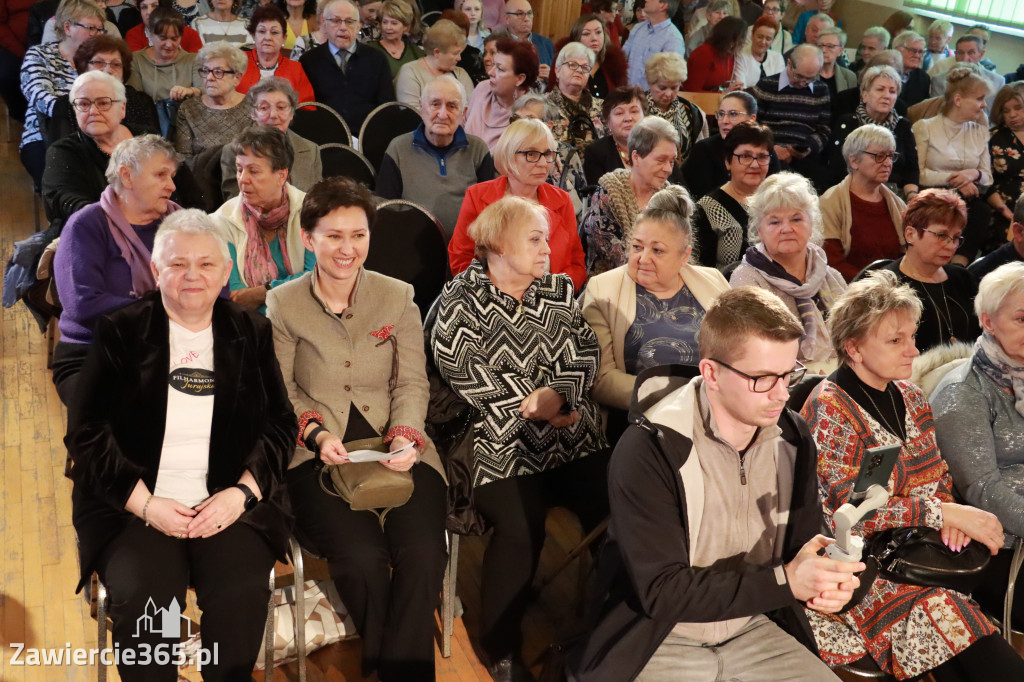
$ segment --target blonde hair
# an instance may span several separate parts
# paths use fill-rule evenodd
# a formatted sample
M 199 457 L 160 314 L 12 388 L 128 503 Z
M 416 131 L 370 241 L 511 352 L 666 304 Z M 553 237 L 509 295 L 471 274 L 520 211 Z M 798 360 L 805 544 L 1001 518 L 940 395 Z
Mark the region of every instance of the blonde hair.
M 648 84 L 652 86 L 660 81 L 673 82 L 684 82 L 687 77 L 687 65 L 682 56 L 673 52 L 663 52 L 652 55 L 645 64 L 645 73 Z
M 979 89 L 984 89 L 986 96 L 991 95 L 991 87 L 989 83 L 981 74 L 981 67 L 972 63 L 958 63 L 958 65 L 949 71 L 946 77 L 947 87 L 943 100 L 941 110 L 943 114 L 947 114 L 955 105 L 955 96 L 965 97 Z
M 556 143 L 550 130 L 543 122 L 532 119 L 520 119 L 510 124 L 501 135 L 492 152 L 495 168 L 501 176 L 508 176 L 514 173 L 516 152 L 528 146 L 542 147 L 547 146 L 545 150 L 556 150 Z
M 779 342 L 786 342 L 800 339 L 804 333 L 801 323 L 776 294 L 760 287 L 744 286 L 724 291 L 705 313 L 698 335 L 698 343 L 700 358 L 732 363 L 740 358 L 741 351 L 748 338 L 752 337 Z
M 82 0 L 61 0 L 56 12 L 54 20 L 54 29 L 58 41 L 63 41 L 67 36 L 63 25 L 69 22 L 73 23 L 78 20 L 88 17 L 97 18 L 101 23 L 101 27 L 105 25 L 106 19 L 104 12 L 95 4 Z
M 381 16 L 385 16 L 397 20 L 408 28 L 410 28 L 414 20 L 414 14 L 410 5 L 404 0 L 387 0 L 382 4 L 381 11 Z
M 847 341 L 864 339 L 889 313 L 905 313 L 910 315 L 916 324 L 920 318 L 923 304 L 909 284 L 901 284 L 895 273 L 885 270 L 877 270 L 862 279 L 851 283 L 833 304 L 826 323 L 833 346 L 841 363 L 848 364 L 851 360 L 845 348 Z
M 469 236 L 474 242 L 474 255 L 486 268 L 488 255 L 504 253 L 512 231 L 528 226 L 535 222 L 541 222 L 548 226 L 547 210 L 539 204 L 530 200 L 514 196 L 505 196 L 485 208 L 469 226 L 467 231 Z
M 807 214 L 812 226 L 809 242 L 820 245 L 823 240 L 823 226 L 818 197 L 810 181 L 803 176 L 792 172 L 781 172 L 768 177 L 748 201 L 748 237 L 752 244 L 759 242 L 759 227 L 770 211 L 793 209 Z
M 466 45 L 466 33 L 453 22 L 447 19 L 441 19 L 426 30 L 423 36 L 423 47 L 428 55 L 432 55 L 435 49 L 442 52 Z

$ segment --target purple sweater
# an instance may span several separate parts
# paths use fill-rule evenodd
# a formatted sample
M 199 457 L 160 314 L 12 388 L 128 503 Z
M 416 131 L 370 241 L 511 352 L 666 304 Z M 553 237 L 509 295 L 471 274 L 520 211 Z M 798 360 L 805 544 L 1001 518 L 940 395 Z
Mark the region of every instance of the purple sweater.
M 58 324 L 62 342 L 91 344 L 94 324 L 97 317 L 120 308 L 136 300 L 131 294 L 132 288 L 131 272 L 110 232 L 105 214 L 97 201 L 75 213 L 64 226 L 54 261 L 57 289 L 63 310 Z M 143 244 L 151 251 L 160 219 L 146 225 L 134 227 Z M 137 292 L 140 296 L 147 292 Z

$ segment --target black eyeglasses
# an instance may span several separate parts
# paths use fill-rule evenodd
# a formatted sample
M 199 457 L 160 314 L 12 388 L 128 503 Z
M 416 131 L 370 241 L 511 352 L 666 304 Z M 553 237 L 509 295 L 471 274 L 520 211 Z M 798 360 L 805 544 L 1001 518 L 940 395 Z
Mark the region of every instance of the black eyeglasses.
M 542 152 L 538 150 L 525 150 L 521 151 L 516 151 L 515 154 L 524 156 L 527 162 L 532 163 L 538 163 L 542 157 L 548 162 L 550 163 L 554 161 L 556 157 L 556 151 L 550 151 Z
M 98 27 L 86 25 L 78 22 L 72 22 L 73 25 L 81 28 L 87 31 L 91 35 L 97 35 L 104 32 L 104 27 Z
M 864 151 L 863 153 L 872 157 L 879 164 L 883 163 L 887 160 L 891 160 L 895 163 L 900 159 L 901 155 L 897 152 L 874 152 Z
M 771 155 L 767 153 L 755 155 L 752 155 L 748 153 L 739 154 L 733 153 L 733 157 L 737 159 L 742 165 L 750 165 L 755 161 L 760 165 L 767 165 L 771 159 Z
M 772 390 L 777 384 L 780 379 L 785 379 L 787 389 L 800 382 L 807 372 L 807 368 L 798 362 L 796 368 L 784 374 L 779 375 L 771 374 L 753 376 L 749 375 L 723 362 L 712 358 L 712 360 L 742 377 L 748 380 L 748 388 L 756 393 L 766 393 Z
M 94 104 L 100 112 L 105 112 L 109 111 L 114 103 L 124 101 L 107 97 L 101 97 L 92 100 L 84 98 L 80 98 L 73 101 L 74 108 L 81 113 L 87 113 Z
M 123 64 L 120 60 L 108 62 L 98 58 L 94 58 L 87 63 L 89 67 L 94 70 L 104 70 L 108 67 L 114 69 L 123 69 Z
M 212 69 L 203 67 L 197 70 L 200 76 L 205 79 L 207 76 L 212 75 L 215 80 L 221 80 L 226 74 L 236 74 L 238 71 L 227 69 L 214 68 Z
M 505 12 L 505 15 L 519 18 L 524 17 L 533 17 L 535 13 L 532 11 L 518 11 L 514 12 Z

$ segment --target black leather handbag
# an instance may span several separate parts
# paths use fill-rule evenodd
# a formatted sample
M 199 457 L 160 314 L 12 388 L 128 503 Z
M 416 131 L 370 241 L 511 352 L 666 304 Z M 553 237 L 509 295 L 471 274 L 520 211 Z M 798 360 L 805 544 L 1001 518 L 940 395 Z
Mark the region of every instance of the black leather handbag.
M 867 554 L 878 564 L 878 575 L 894 582 L 930 587 L 948 588 L 969 595 L 979 585 L 985 568 L 991 557 L 988 548 L 982 542 L 972 541 L 958 552 L 953 551 L 943 543 L 939 531 L 928 527 L 903 527 L 876 532 L 868 540 Z

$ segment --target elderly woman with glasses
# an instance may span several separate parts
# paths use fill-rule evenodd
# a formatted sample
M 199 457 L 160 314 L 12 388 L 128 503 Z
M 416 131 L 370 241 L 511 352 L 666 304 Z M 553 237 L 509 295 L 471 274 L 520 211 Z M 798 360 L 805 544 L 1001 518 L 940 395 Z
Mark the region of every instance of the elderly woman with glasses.
M 581 155 L 590 143 L 604 135 L 605 131 L 601 118 L 602 99 L 592 95 L 587 89 L 588 79 L 596 60 L 595 52 L 579 42 L 570 42 L 561 49 L 556 60 L 554 73 L 557 79 L 557 87 L 547 95 L 549 102 L 559 111 L 559 117 L 553 127 L 553 133 L 557 141 L 567 141 L 575 147 Z
M 869 542 L 876 533 L 897 528 L 926 527 L 940 532 L 942 540 L 955 552 L 971 541 L 982 543 L 993 555 L 1003 546 L 1003 527 L 993 513 L 954 502 L 954 482 L 937 442 L 931 407 L 922 391 L 909 380 L 917 352 L 914 332 L 922 313 L 921 302 L 910 287 L 901 285 L 893 273 L 881 271 L 852 284 L 835 303 L 828 320 L 829 333 L 841 366 L 814 389 L 801 412 L 817 444 L 819 489 L 824 493 L 825 521 L 835 533 L 834 512 L 847 501 L 858 473 L 875 447 L 897 446 L 900 452 L 887 486 L 891 493 L 885 505 L 852 528 L 854 535 Z M 828 614 L 806 609 L 820 655 L 830 665 L 845 664 L 867 657 L 885 673 L 901 680 L 931 675 L 938 681 L 975 682 L 996 678 L 1019 679 L 1024 673 L 1024 662 L 1003 639 L 970 596 L 945 588 L 896 583 L 877 575 L 862 598 L 843 614 Z
M 821 215 L 817 196 L 808 179 L 795 173 L 783 172 L 767 178 L 749 199 L 747 205 L 752 242 L 756 234 L 757 243 L 747 248 L 741 263 L 731 275 L 730 284 L 734 287 L 749 285 L 759 286 L 775 293 L 800 320 L 805 332 L 800 342 L 798 357 L 812 372 L 829 373 L 837 367 L 837 358 L 825 322 L 829 310 L 847 285 L 838 271 L 828 265 L 825 253 L 819 245 L 822 240 Z
M 931 394 L 937 440 L 960 492 L 967 502 L 996 515 L 1007 532 L 1024 538 L 1024 491 L 1021 487 L 1021 465 L 1024 461 L 1024 451 L 1019 446 L 1024 434 L 1024 266 L 1021 261 L 1001 265 L 982 279 L 974 303 L 983 331 L 973 348 L 973 353 L 945 375 Z M 991 575 L 973 595 L 990 614 L 1000 612 L 1006 588 L 1011 551 L 1006 549 L 987 568 Z M 1013 629 L 1024 627 L 1024 613 L 1014 609 Z M 1024 606 L 1019 593 L 1014 598 L 1014 607 Z
M 962 198 L 952 190 L 930 189 L 921 192 L 911 200 L 903 216 L 903 235 L 906 246 L 906 254 L 884 267 L 914 289 L 923 305 L 917 336 L 917 346 L 922 351 L 941 345 L 958 341 L 973 342 L 981 332 L 974 310 L 973 301 L 977 291 L 977 282 L 964 267 L 950 263 L 958 247 L 962 243 L 964 230 L 968 219 L 966 206 Z
M 287 182 L 295 154 L 285 133 L 269 126 L 257 126 L 241 132 L 229 145 L 235 159 L 239 196 L 227 201 L 213 214 L 227 236 L 232 264 L 229 286 L 232 300 L 263 313 L 267 294 L 270 290 L 311 270 L 316 263 L 315 254 L 307 249 L 302 239 L 299 214 L 306 194 Z
M 181 208 L 169 198 L 175 190 L 176 155 L 170 143 L 154 134 L 138 137 L 129 137 L 112 149 L 104 168 L 103 184 L 89 201 L 82 204 L 63 228 L 54 261 L 55 280 L 62 309 L 58 325 L 60 339 L 54 351 L 53 379 L 64 405 L 72 405 L 78 373 L 82 366 L 99 317 L 131 303 L 156 288 L 149 265 L 155 234 L 164 217 Z M 88 73 L 78 77 L 84 84 L 114 78 L 101 73 Z
M 557 156 L 555 141 L 548 126 L 539 120 L 521 119 L 511 124 L 502 135 L 492 154 L 499 176 L 493 180 L 472 185 L 464 197 L 455 229 L 448 246 L 449 260 L 453 274 L 460 274 L 471 264 L 476 244 L 469 233 L 469 227 L 486 207 L 506 195 L 516 196 L 536 202 L 545 208 L 549 217 L 550 272 L 568 274 L 577 290 L 582 289 L 586 279 L 583 251 L 572 201 L 568 193 L 547 183 L 550 168 Z
M 698 260 L 702 265 L 722 269 L 740 260 L 748 248 L 748 217 L 746 205 L 768 175 L 774 138 L 770 129 L 752 120 L 735 126 L 725 139 L 724 148 L 725 164 L 730 176 L 730 180 L 699 199 L 694 218 L 695 240 L 698 246 Z
M 838 117 L 833 126 L 831 156 L 829 165 L 833 170 L 833 181 L 839 183 L 847 156 L 843 146 L 850 134 L 862 126 L 872 124 L 886 128 L 894 136 L 895 145 L 892 169 L 889 179 L 885 181 L 909 200 L 919 191 L 920 173 L 916 143 L 910 120 L 896 113 L 896 106 L 903 84 L 900 74 L 892 66 L 872 66 L 865 69 L 860 80 L 860 90 L 861 100 L 854 114 L 845 114 Z
M 245 54 L 238 48 L 224 41 L 217 41 L 204 46 L 197 55 L 196 60 L 200 65 L 198 72 L 203 81 L 203 94 L 199 97 L 190 98 L 181 104 L 177 113 L 174 144 L 179 154 L 186 158 L 194 157 L 207 149 L 228 143 L 240 129 L 248 124 L 250 111 L 245 95 L 237 90 L 247 62 Z
M 824 193 L 820 201 L 824 230 L 824 248 L 830 265 L 840 272 L 848 282 L 853 280 L 863 268 L 878 259 L 895 259 L 901 256 L 905 244 L 902 217 L 907 205 L 886 185 L 899 157 L 896 140 L 886 127 L 868 123 L 857 128 L 847 137 L 843 147 L 843 157 L 849 173 L 841 182 Z
M 287 16 L 275 5 L 264 5 L 255 9 L 248 23 L 248 30 L 254 42 L 254 48 L 248 52 L 247 65 L 237 88 L 239 92 L 246 93 L 259 81 L 271 75 L 283 78 L 289 81 L 298 94 L 300 102 L 310 102 L 315 100 L 313 88 L 303 69 L 298 62 L 286 57 L 283 48 L 287 27 Z
M 620 44 L 612 41 L 604 20 L 596 14 L 584 14 L 573 23 L 568 38 L 555 45 L 559 51 L 570 42 L 579 42 L 594 52 L 595 56 L 594 64 L 588 75 L 586 89 L 591 95 L 600 99 L 606 98 L 612 90 L 628 85 L 627 70 L 627 59 Z M 552 87 L 557 86 L 557 72 L 550 77 Z
M 466 45 L 466 33 L 450 20 L 442 19 L 426 30 L 423 38 L 424 56 L 416 60 L 402 65 L 395 80 L 396 100 L 413 108 L 419 108 L 423 86 L 428 82 L 442 75 L 449 74 L 460 82 L 467 93 L 472 92 L 474 88 L 474 83 L 466 71 L 457 65 Z
M 251 123 L 257 126 L 271 126 L 286 134 L 295 154 L 288 182 L 305 193 L 323 177 L 322 162 L 319 147 L 314 143 L 296 134 L 290 127 L 298 102 L 298 96 L 288 80 L 278 77 L 272 77 L 260 81 L 249 90 L 248 96 L 251 106 Z M 236 197 L 239 193 L 235 155 L 230 145 L 224 145 L 221 156 L 222 190 L 225 200 Z
M 604 174 L 600 179 L 597 191 L 593 195 L 580 226 L 580 233 L 585 243 L 587 273 L 591 276 L 616 268 L 626 263 L 632 238 L 632 233 L 636 219 L 653 195 L 665 186 L 675 167 L 676 151 L 679 139 L 676 131 L 666 120 L 653 116 L 649 116 L 634 125 L 627 142 L 631 166 Z
M 152 240 L 152 262 L 140 263 L 157 290 L 97 321 L 93 346 L 82 373 L 65 440 L 73 465 L 72 518 L 77 536 L 82 588 L 95 570 L 109 592 L 114 647 L 156 654 L 118 661 L 120 677 L 127 682 L 177 680 L 179 652 L 184 655 L 174 606 L 183 605 L 188 587 L 194 586 L 200 611 L 203 651 L 216 652 L 202 673 L 206 680 L 238 680 L 250 677 L 260 649 L 270 594 L 268 578 L 276 560 L 286 560 L 291 517 L 284 484 L 285 471 L 298 428 L 275 355 L 271 324 L 219 295 L 229 276 L 231 261 L 222 235 L 209 216 L 193 208 L 168 217 Z M 140 627 L 156 606 L 170 611 L 162 627 Z
M 121 39 L 102 34 L 84 41 L 75 53 L 73 61 L 76 70 L 80 75 L 90 71 L 103 71 L 124 83 L 131 75 L 132 55 L 126 43 Z M 159 125 L 155 105 L 149 96 L 129 86 L 125 86 L 125 124 L 144 132 L 159 132 Z M 76 110 L 67 94 L 58 98 L 46 127 L 45 135 L 51 144 L 78 129 Z
M 699 107 L 679 95 L 687 75 L 687 66 L 682 56 L 668 51 L 654 55 L 647 60 L 645 71 L 648 84 L 648 110 L 650 114 L 660 117 L 672 124 L 678 134 L 678 156 L 680 161 L 685 161 L 695 143 L 707 137 L 709 133 L 708 125 L 705 115 Z

